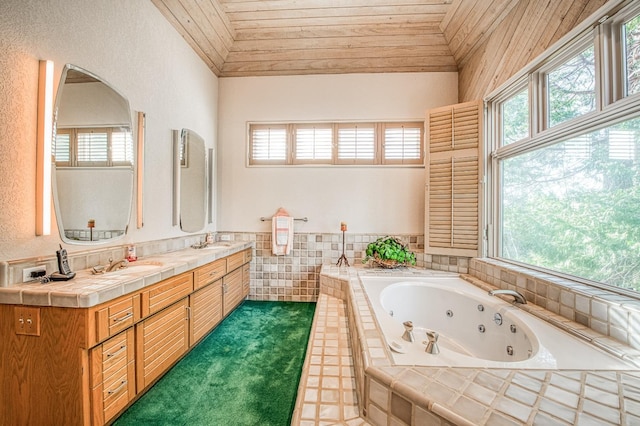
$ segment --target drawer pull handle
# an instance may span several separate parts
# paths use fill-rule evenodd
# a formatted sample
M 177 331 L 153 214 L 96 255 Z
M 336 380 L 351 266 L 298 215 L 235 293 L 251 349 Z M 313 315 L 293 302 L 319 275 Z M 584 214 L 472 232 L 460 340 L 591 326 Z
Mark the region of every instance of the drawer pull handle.
M 120 318 L 115 318 L 113 319 L 114 323 L 121 322 L 126 320 L 132 317 L 133 317 L 133 313 L 130 312 Z
M 121 382 L 121 384 L 116 389 L 107 391 L 109 395 L 112 395 L 118 393 L 123 390 L 126 386 L 127 384 L 127 380 L 125 380 Z
M 209 273 L 210 277 L 214 277 L 214 276 L 218 275 L 218 271 L 213 271 Z
M 127 347 L 126 345 L 122 345 L 116 352 L 110 353 L 107 354 L 107 358 L 113 357 L 118 355 L 127 349 Z

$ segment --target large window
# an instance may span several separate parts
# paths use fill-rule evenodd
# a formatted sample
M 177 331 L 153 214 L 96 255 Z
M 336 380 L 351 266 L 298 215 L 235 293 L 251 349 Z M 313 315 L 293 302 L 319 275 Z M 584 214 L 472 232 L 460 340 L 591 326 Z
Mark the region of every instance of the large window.
M 567 44 L 531 65 L 520 79 L 488 99 L 493 138 L 490 153 L 491 184 L 488 227 L 494 229 L 488 249 L 488 255 L 566 276 L 587 283 L 640 291 L 640 7 L 630 1 L 627 7 L 603 19 Z
M 302 165 L 319 164 L 342 165 L 423 165 L 424 161 L 423 122 L 373 122 L 367 123 L 249 124 L 249 165 Z
M 640 290 L 640 117 L 621 124 L 574 137 L 568 140 L 506 159 L 502 163 L 502 255 L 506 258 L 625 288 Z

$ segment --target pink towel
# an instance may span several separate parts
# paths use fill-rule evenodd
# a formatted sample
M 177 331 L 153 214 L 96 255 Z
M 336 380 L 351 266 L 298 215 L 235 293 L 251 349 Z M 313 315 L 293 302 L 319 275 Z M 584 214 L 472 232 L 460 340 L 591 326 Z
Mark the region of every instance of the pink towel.
M 293 232 L 294 218 L 289 215 L 287 211 L 282 208 L 280 208 L 272 218 L 272 251 L 274 255 L 289 255 L 290 253 L 293 241 Z

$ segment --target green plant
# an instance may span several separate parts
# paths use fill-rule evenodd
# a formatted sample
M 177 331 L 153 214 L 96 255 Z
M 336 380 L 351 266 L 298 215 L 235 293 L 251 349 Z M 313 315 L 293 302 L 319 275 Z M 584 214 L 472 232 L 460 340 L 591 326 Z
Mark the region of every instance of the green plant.
M 406 245 L 404 245 L 397 239 L 393 237 L 387 236 L 377 239 L 376 241 L 369 244 L 366 249 L 366 255 L 361 262 L 365 263 L 370 260 L 373 260 L 386 266 L 396 266 L 408 264 L 415 265 L 416 263 L 416 258 L 414 253 L 408 250 Z

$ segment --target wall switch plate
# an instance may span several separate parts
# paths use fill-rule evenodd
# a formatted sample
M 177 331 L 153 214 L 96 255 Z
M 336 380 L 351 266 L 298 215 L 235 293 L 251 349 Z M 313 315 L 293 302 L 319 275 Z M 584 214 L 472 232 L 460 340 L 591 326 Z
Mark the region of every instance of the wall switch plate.
M 231 241 L 231 235 L 227 234 L 221 234 L 220 237 L 220 241 Z
M 38 278 L 38 277 L 45 276 L 46 274 L 46 266 L 44 265 L 34 266 L 36 267 L 27 268 L 23 269 L 23 282 L 26 282 L 34 280 Z
M 14 307 L 15 319 L 15 333 L 21 335 L 40 336 L 40 308 L 36 307 Z

